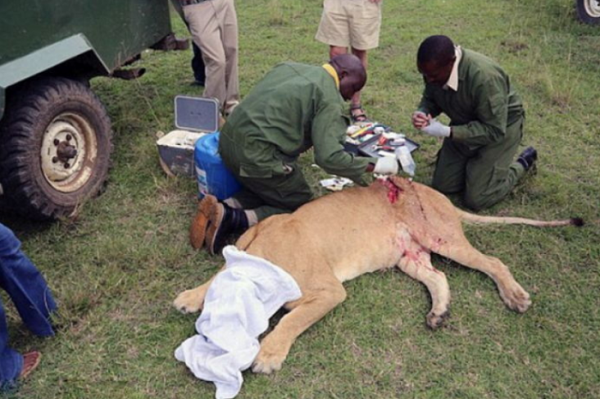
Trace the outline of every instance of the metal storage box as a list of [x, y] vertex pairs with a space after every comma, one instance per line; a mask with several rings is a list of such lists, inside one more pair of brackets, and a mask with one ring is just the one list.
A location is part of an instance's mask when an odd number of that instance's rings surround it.
[[157, 146], [160, 158], [161, 167], [169, 176], [180, 175], [195, 178], [194, 159], [194, 148], [196, 140], [208, 133], [218, 131], [218, 103], [215, 99], [185, 96], [176, 96], [174, 100], [175, 118], [175, 125], [178, 129], [172, 131], [157, 141]]

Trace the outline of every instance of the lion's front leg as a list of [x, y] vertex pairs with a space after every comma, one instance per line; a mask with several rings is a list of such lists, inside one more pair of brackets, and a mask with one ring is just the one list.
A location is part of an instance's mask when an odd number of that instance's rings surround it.
[[252, 370], [257, 373], [262, 373], [269, 374], [274, 371], [280, 370], [282, 364], [286, 358], [292, 345], [298, 336], [321, 318], [345, 299], [346, 293], [341, 283], [336, 280], [327, 289], [317, 290], [313, 293], [309, 292], [304, 294], [297, 305], [286, 315], [281, 320], [271, 333], [266, 336], [261, 343], [260, 351], [253, 363]]
[[203, 308], [204, 301], [209, 284], [205, 283], [199, 287], [181, 292], [174, 301], [173, 304], [176, 309], [183, 313], [193, 313], [198, 312]]
[[[173, 304], [176, 309], [183, 313], [192, 313], [199, 312], [203, 307], [204, 301], [209, 287], [212, 282], [218, 274], [217, 272], [210, 280], [196, 288], [184, 291], [180, 293], [174, 301]], [[225, 269], [223, 266], [219, 272]]]

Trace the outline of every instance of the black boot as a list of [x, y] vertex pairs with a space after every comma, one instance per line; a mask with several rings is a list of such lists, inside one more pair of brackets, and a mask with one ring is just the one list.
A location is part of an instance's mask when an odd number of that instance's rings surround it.
[[517, 162], [522, 163], [520, 164], [524, 167], [525, 171], [529, 171], [531, 168], [535, 163], [537, 159], [537, 151], [532, 147], [528, 147], [520, 154], [517, 160]]
[[224, 204], [220, 203], [214, 207], [209, 219], [209, 224], [206, 236], [205, 243], [210, 253], [214, 255], [222, 250], [227, 243], [228, 238], [235, 234], [240, 234], [246, 231], [249, 227], [247, 217], [243, 209], [238, 209], [232, 208]]

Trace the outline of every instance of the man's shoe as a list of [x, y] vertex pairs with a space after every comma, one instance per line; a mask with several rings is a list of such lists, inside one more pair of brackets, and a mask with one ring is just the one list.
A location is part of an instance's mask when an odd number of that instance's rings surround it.
[[211, 195], [206, 195], [198, 204], [197, 212], [191, 224], [189, 233], [190, 243], [194, 249], [199, 249], [203, 246], [209, 221], [209, 217], [213, 210], [218, 204], [217, 198]]
[[537, 159], [537, 151], [532, 147], [528, 147], [520, 154], [517, 160], [517, 162], [522, 163], [520, 164], [524, 167], [525, 171], [529, 171], [531, 168], [535, 163]]
[[235, 101], [227, 104], [226, 105], [223, 113], [225, 117], [229, 117], [237, 106], [239, 105], [239, 101]]
[[205, 243], [209, 252], [213, 255], [221, 251], [226, 244], [229, 237], [234, 234], [240, 234], [248, 229], [248, 219], [243, 209], [235, 209], [219, 202], [213, 209], [209, 218], [209, 222], [206, 234]]

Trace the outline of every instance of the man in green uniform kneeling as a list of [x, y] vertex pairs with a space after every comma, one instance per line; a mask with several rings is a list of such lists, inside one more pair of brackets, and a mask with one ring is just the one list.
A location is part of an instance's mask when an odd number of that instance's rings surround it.
[[350, 100], [366, 84], [366, 72], [360, 60], [353, 55], [345, 54], [334, 57], [324, 66], [313, 66], [289, 62], [277, 65], [260, 81], [229, 117], [220, 134], [219, 152], [225, 164], [243, 186], [242, 190], [221, 203], [213, 196], [207, 196], [200, 202], [197, 214], [192, 224], [190, 237], [194, 247], [199, 248], [204, 241], [210, 253], [215, 254], [223, 247], [229, 235], [242, 233], [250, 226], [272, 215], [292, 212], [313, 198], [313, 194], [296, 162], [300, 154], [313, 147], [315, 162], [328, 173], [349, 178], [358, 184], [366, 184], [363, 174], [367, 172], [394, 174], [398, 172], [398, 163], [395, 158], [380, 158], [358, 157], [343, 150], [349, 119], [344, 112], [346, 108], [344, 101]]
[[[489, 207], [500, 201], [510, 192], [521, 177], [530, 169], [537, 159], [537, 151], [530, 146], [513, 161], [522, 137], [525, 114], [519, 95], [511, 88], [509, 77], [495, 62], [481, 54], [454, 45], [451, 39], [445, 36], [431, 36], [422, 42], [418, 51], [417, 66], [424, 78], [425, 88], [418, 110], [412, 116], [413, 126], [427, 134], [444, 139], [437, 161], [432, 182], [432, 187], [445, 194], [463, 193], [465, 206], [477, 210]], [[451, 119], [450, 126], [446, 126], [433, 118], [443, 112]]]

